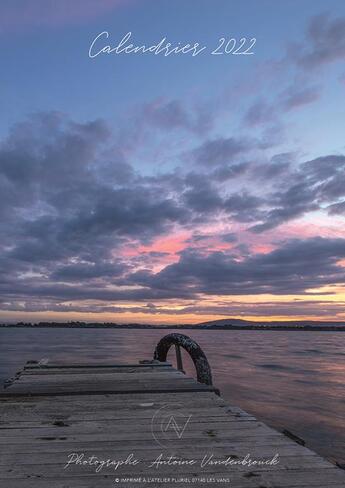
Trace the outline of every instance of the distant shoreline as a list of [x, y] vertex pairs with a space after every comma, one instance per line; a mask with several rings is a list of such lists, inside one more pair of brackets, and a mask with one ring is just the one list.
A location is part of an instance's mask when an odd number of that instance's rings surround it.
[[25, 328], [36, 329], [47, 328], [86, 329], [125, 329], [129, 330], [133, 329], [152, 330], [168, 330], [172, 329], [185, 330], [242, 330], [279, 331], [283, 330], [298, 331], [328, 331], [345, 332], [345, 325], [311, 325], [287, 324], [281, 325], [273, 324], [243, 325], [226, 324], [218, 325], [191, 325], [187, 324], [181, 325], [161, 325], [139, 324], [127, 324], [105, 323], [88, 323], [73, 322], [69, 323], [41, 323], [35, 324], [27, 323], [5, 324], [0, 324], [0, 328], [4, 329], [17, 328]]

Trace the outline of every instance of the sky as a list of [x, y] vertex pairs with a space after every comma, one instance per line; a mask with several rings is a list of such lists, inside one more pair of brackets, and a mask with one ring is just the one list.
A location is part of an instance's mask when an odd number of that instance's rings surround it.
[[[341, 0], [257, 0], [249, 2], [221, 0], [2, 0], [0, 4], [0, 251], [0, 321], [82, 321], [192, 324], [229, 317], [257, 320], [345, 320], [345, 3]], [[199, 43], [193, 51], [167, 54], [166, 42], [171, 49]], [[131, 37], [122, 47], [142, 48], [136, 53], [114, 49], [129, 32]], [[162, 39], [162, 52], [153, 51]]]

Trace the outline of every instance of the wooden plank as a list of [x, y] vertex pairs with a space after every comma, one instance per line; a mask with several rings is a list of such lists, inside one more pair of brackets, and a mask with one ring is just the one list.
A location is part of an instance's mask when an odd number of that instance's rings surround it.
[[[113, 452], [113, 457], [123, 455], [124, 452], [145, 452], [149, 450], [155, 450], [159, 455], [162, 451], [162, 447], [157, 443], [148, 444], [147, 439], [126, 440], [126, 451], [124, 451], [124, 446], [123, 441], [95, 441], [91, 443], [79, 441], [61, 440], [56, 436], [55, 440], [45, 441], [39, 441], [35, 440], [32, 444], [16, 444], [3, 446], [1, 458], [5, 455], [15, 456], [20, 455], [50, 453], [62, 453], [65, 455], [71, 452], [90, 452], [101, 457], [107, 452]], [[192, 439], [185, 439], [182, 448], [179, 439], [169, 442], [169, 452], [192, 452], [196, 445], [201, 449], [207, 452], [217, 453], [217, 450], [223, 450], [230, 454], [241, 455], [251, 453], [253, 456], [261, 452], [261, 456], [266, 456], [273, 455], [278, 452], [284, 455], [286, 448], [297, 454], [302, 446], [292, 444], [287, 440], [283, 440], [276, 436], [264, 436], [266, 437], [248, 439], [240, 438], [233, 441], [228, 439], [216, 440], [204, 438], [199, 438], [197, 443]]]
[[[32, 444], [35, 440], [42, 441], [46, 440], [48, 441], [56, 439], [83, 442], [110, 441], [116, 442], [120, 441], [124, 443], [128, 440], [140, 440], [145, 439], [149, 442], [152, 442], [152, 431], [139, 429], [131, 431], [126, 430], [110, 432], [88, 433], [74, 433], [69, 434], [65, 431], [62, 432], [60, 428], [48, 429], [34, 433], [23, 432], [22, 435], [15, 435], [11, 434], [1, 435], [0, 441], [0, 445], [13, 444]], [[207, 439], [212, 438], [216, 440], [228, 439], [232, 441], [243, 439], [249, 439], [251, 443], [252, 438], [259, 438], [267, 435], [281, 437], [281, 434], [277, 432], [270, 433], [267, 427], [259, 427], [254, 430], [250, 428], [241, 430], [242, 429], [232, 430], [229, 428], [221, 432], [212, 432], [212, 429], [205, 429], [201, 434], [199, 429], [195, 430], [189, 429], [184, 434], [184, 440], [194, 439], [195, 442], [201, 438]]]
[[[145, 421], [152, 418], [157, 411], [156, 408], [140, 408], [116, 410], [112, 409], [105, 409], [98, 412], [95, 417], [95, 412], [85, 413], [83, 412], [79, 413], [78, 408], [71, 410], [67, 408], [61, 411], [54, 410], [50, 412], [34, 410], [33, 413], [30, 409], [28, 417], [25, 414], [18, 419], [18, 410], [12, 409], [3, 411], [6, 416], [4, 421], [1, 418], [2, 412], [0, 408], [0, 428], [5, 425], [6, 428], [29, 427], [51, 423], [57, 419], [66, 419], [70, 425], [72, 424], [77, 425], [92, 422], [98, 422], [103, 424], [110, 421], [112, 422], [129, 420], [130, 421]], [[175, 409], [176, 415], [185, 415], [191, 416], [190, 422], [195, 422], [197, 418], [199, 422], [215, 421], [234, 422], [238, 423], [257, 420], [252, 416], [238, 416], [218, 408], [190, 408], [186, 409]]]
[[143, 402], [153, 403], [158, 405], [168, 402], [182, 402], [183, 404], [194, 403], [200, 404], [200, 402], [207, 404], [219, 405], [224, 408], [228, 408], [231, 412], [245, 412], [238, 407], [227, 405], [223, 398], [217, 396], [212, 392], [205, 391], [199, 392], [197, 397], [191, 392], [184, 392], [157, 394], [154, 398], [148, 393], [133, 393], [125, 398], [113, 396], [108, 394], [100, 395], [96, 396], [92, 394], [86, 395], [80, 400], [72, 395], [67, 395], [62, 398], [53, 395], [49, 398], [37, 398], [28, 396], [18, 399], [11, 394], [12, 387], [5, 390], [5, 393], [1, 399], [1, 405], [14, 402], [23, 405], [57, 405], [62, 406], [70, 402], [76, 404], [81, 400], [83, 405], [91, 404], [95, 403], [100, 404], [131, 405], [140, 404]]
[[11, 387], [11, 394], [12, 394], [18, 391], [34, 391], [43, 390], [54, 393], [54, 391], [58, 392], [72, 388], [74, 392], [79, 390], [84, 391], [89, 388], [93, 391], [105, 389], [107, 390], [130, 389], [145, 389], [145, 386], [153, 388], [164, 386], [165, 388], [169, 387], [174, 388], [181, 386], [196, 387], [198, 389], [207, 385], [199, 385], [191, 380], [180, 377], [171, 377], [166, 381], [162, 381], [158, 378], [146, 379], [148, 378], [139, 379], [114, 381], [114, 378], [105, 379], [97, 381], [88, 380], [82, 381], [75, 380], [58, 383], [48, 381], [36, 382], [16, 382]]
[[[187, 393], [192, 392], [196, 393], [206, 391], [213, 392], [216, 390], [211, 387], [189, 387], [185, 386], [179, 387], [178, 386], [174, 387], [170, 386], [165, 388], [163, 387], [155, 389], [142, 385], [142, 388], [135, 389], [130, 387], [121, 389], [116, 389], [112, 387], [108, 389], [98, 389], [96, 386], [94, 389], [91, 387], [84, 391], [76, 391], [72, 388], [66, 389], [62, 389], [59, 391], [49, 390], [41, 390], [38, 388], [35, 390], [22, 389], [13, 393], [13, 397], [21, 397], [29, 395], [46, 396], [50, 397], [53, 396], [77, 395], [81, 396], [83, 395], [98, 394], [102, 395], [106, 394], [117, 395], [123, 395], [135, 393], [137, 394], [146, 393], [152, 394], [163, 393], [172, 393], [183, 392]], [[0, 394], [0, 400], [2, 395]]]
[[114, 368], [149, 368], [172, 367], [171, 363], [167, 362], [152, 362], [148, 361], [147, 363], [119, 364], [103, 363], [105, 364], [79, 363], [69, 364], [61, 363], [37, 364], [26, 364], [23, 369], [43, 369], [41, 370], [50, 369], [54, 369], [58, 368], [61, 369], [84, 368], [89, 368], [91, 367], [96, 369], [109, 368], [109, 367]]
[[168, 373], [163, 373], [163, 376], [157, 371], [142, 375], [134, 373], [110, 374], [88, 374], [80, 375], [72, 373], [73, 367], [70, 374], [58, 375], [60, 374], [42, 376], [19, 375], [10, 387], [12, 396], [19, 395], [42, 395], [81, 394], [96, 393], [100, 394], [107, 393], [125, 393], [142, 392], [144, 391], [148, 393], [173, 391], [214, 391], [213, 387], [197, 383], [194, 379], [188, 378], [183, 374], [174, 370]]
[[133, 373], [142, 374], [149, 374], [153, 372], [158, 372], [162, 374], [171, 372], [176, 371], [173, 367], [169, 366], [163, 367], [153, 367], [128, 367], [118, 368], [112, 367], [94, 368], [90, 367], [80, 368], [45, 368], [25, 369], [21, 372], [21, 375], [31, 376], [54, 375], [84, 374], [105, 374], [109, 373], [114, 374]]
[[[89, 434], [96, 434], [106, 428], [107, 435], [111, 433], [134, 432], [151, 432], [152, 427], [147, 418], [138, 420], [134, 422], [135, 418], [126, 419], [106, 420], [102, 421], [96, 420], [82, 421], [78, 423], [71, 423], [67, 420], [48, 424], [36, 424], [26, 427], [24, 427], [20, 424], [15, 427], [6, 425], [0, 425], [0, 431], [1, 437], [0, 442], [8, 436], [10, 437], [17, 436], [22, 438], [28, 436], [46, 435], [48, 436], [55, 435], [58, 430], [59, 435], [83, 435], [87, 432]], [[255, 435], [259, 435], [263, 431], [266, 433], [273, 430], [256, 420], [238, 422], [216, 417], [215, 419], [203, 420], [191, 418], [188, 424], [188, 432], [201, 431], [207, 435], [207, 431], [212, 431], [212, 436], [217, 437], [225, 432], [229, 433], [237, 431], [247, 432], [248, 430], [255, 431]], [[156, 430], [160, 430], [160, 424], [154, 427]]]
[[106, 373], [92, 374], [94, 373], [77, 374], [31, 375], [22, 375], [16, 380], [14, 384], [23, 384], [30, 385], [28, 384], [55, 385], [62, 385], [79, 382], [77, 383], [93, 382], [97, 383], [110, 381], [114, 382], [129, 381], [152, 381], [156, 380], [159, 381], [168, 379], [168, 381], [172, 379], [187, 379], [190, 381], [182, 372], [173, 371], [169, 373], [151, 372], [153, 373], [126, 373], [118, 374]]
[[[88, 375], [81, 377], [73, 374], [70, 380], [68, 375], [61, 376], [57, 382], [53, 379], [45, 377], [39, 382], [36, 378], [28, 380], [25, 376], [19, 378], [9, 387], [11, 396], [20, 395], [55, 395], [68, 394], [70, 395], [96, 393], [100, 394], [109, 393], [136, 393], [145, 392], [147, 393], [175, 391], [215, 391], [214, 387], [198, 383], [194, 379], [188, 378], [182, 374], [175, 371], [170, 374], [165, 374], [164, 379], [160, 377], [155, 377], [155, 374], [132, 377], [131, 374], [124, 373], [124, 375], [104, 375], [100, 377], [97, 375]], [[0, 393], [0, 396], [7, 396], [7, 391]]]

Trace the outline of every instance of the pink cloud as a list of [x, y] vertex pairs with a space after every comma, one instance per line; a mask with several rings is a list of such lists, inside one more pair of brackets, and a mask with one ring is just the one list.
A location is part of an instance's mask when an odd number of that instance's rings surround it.
[[284, 229], [285, 238], [304, 238], [304, 239], [316, 236], [321, 236], [327, 238], [344, 238], [344, 233], [343, 229], [344, 225], [342, 218], [337, 219], [326, 216], [318, 215], [317, 222], [313, 222], [309, 219], [305, 219], [287, 224]]
[[33, 0], [2, 0], [0, 4], [0, 32], [16, 31], [37, 28], [43, 26], [59, 26], [83, 22], [98, 16], [100, 16], [132, 1], [130, 0]]
[[174, 255], [183, 250], [186, 246], [186, 239], [191, 235], [188, 233], [183, 233], [181, 234], [172, 234], [168, 236], [159, 237], [155, 239], [153, 243], [149, 245], [144, 245], [138, 246], [135, 244], [132, 248], [127, 246], [121, 254], [125, 257], [133, 257], [138, 256], [144, 253], [156, 252], [157, 253], [166, 253], [170, 255]]

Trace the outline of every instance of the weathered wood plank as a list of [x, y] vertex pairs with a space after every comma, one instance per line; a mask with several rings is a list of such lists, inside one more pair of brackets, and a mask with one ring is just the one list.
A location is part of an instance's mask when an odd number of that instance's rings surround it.
[[[0, 441], [0, 445], [11, 444], [32, 444], [35, 440], [42, 441], [46, 440], [48, 441], [56, 439], [83, 442], [110, 441], [121, 441], [124, 443], [129, 440], [140, 440], [145, 439], [149, 442], [152, 442], [152, 434], [151, 430], [124, 431], [111, 433], [112, 432], [87, 433], [69, 434], [65, 431], [55, 429], [37, 432], [32, 435], [24, 432], [21, 436], [9, 435], [1, 435]], [[250, 428], [243, 430], [239, 429], [235, 430], [228, 429], [224, 431], [214, 433], [207, 429], [201, 435], [199, 431], [188, 430], [184, 435], [184, 440], [188, 440], [193, 439], [195, 443], [200, 438], [208, 439], [213, 438], [218, 440], [227, 439], [234, 441], [247, 439], [251, 442], [253, 438], [257, 439], [268, 435], [280, 437], [282, 435], [278, 433], [270, 433], [264, 427], [260, 427], [254, 430]]]
[[[17, 427], [1, 425], [0, 430], [1, 437], [0, 442], [7, 437], [20, 437], [40, 435], [55, 435], [58, 430], [59, 435], [82, 435], [86, 433], [90, 434], [94, 434], [106, 429], [107, 434], [113, 433], [150, 432], [152, 428], [158, 431], [160, 430], [160, 424], [152, 426], [147, 418], [142, 420], [134, 421], [133, 417], [130, 419], [106, 420], [102, 422], [97, 420], [77, 423], [71, 423], [67, 420], [58, 422], [55, 426], [52, 421], [50, 424], [35, 424], [29, 427], [24, 427], [19, 424]], [[255, 420], [239, 422], [223, 419], [219, 420], [218, 418], [201, 421], [192, 418], [188, 424], [188, 432], [199, 432], [203, 434], [208, 431], [212, 431], [212, 435], [215, 437], [225, 432], [229, 433], [237, 431], [247, 432], [249, 430], [254, 432], [258, 435], [263, 432], [268, 433], [274, 431], [265, 425]]]
[[100, 411], [128, 411], [152, 409], [156, 409], [168, 403], [173, 403], [176, 409], [181, 410], [191, 408], [218, 408], [222, 411], [229, 412], [235, 415], [245, 416], [249, 414], [233, 407], [227, 406], [222, 399], [210, 392], [200, 391], [196, 397], [193, 390], [192, 392], [165, 393], [158, 393], [153, 396], [145, 392], [140, 394], [134, 393], [130, 393], [125, 396], [118, 396], [109, 394], [89, 395], [86, 394], [80, 397], [73, 395], [56, 396], [54, 395], [47, 397], [42, 396], [34, 397], [25, 396], [21, 397], [2, 397], [0, 403], [0, 410], [8, 411], [12, 409], [19, 408], [25, 413], [25, 411], [58, 412], [67, 409], [70, 413], [76, 410], [82, 413], [91, 413], [96, 409], [100, 409]]
[[73, 384], [78, 383], [83, 384], [93, 382], [97, 384], [103, 382], [113, 382], [144, 381], [164, 381], [168, 377], [169, 380], [180, 380], [178, 379], [189, 380], [182, 372], [176, 372], [172, 371], [170, 374], [164, 373], [126, 373], [114, 375], [110, 373], [104, 374], [81, 374], [59, 375], [22, 375], [17, 381], [16, 379], [14, 385], [36, 385], [38, 384], [44, 386]]
[[[134, 372], [131, 373], [125, 372], [113, 374], [109, 373], [105, 374], [98, 373], [80, 374], [75, 373], [73, 368], [69, 368], [70, 374], [61, 375], [57, 373], [53, 375], [33, 375], [19, 374], [11, 386], [11, 395], [46, 395], [76, 394], [101, 393], [140, 392], [147, 391], [145, 392], [189, 391], [214, 391], [213, 387], [201, 384], [177, 371], [173, 370], [168, 373], [160, 373], [158, 369], [149, 368], [149, 373], [141, 375]], [[47, 369], [46, 365], [42, 368]]]
[[[182, 377], [178, 379], [173, 378], [168, 381], [164, 381], [144, 379], [143, 380], [123, 382], [115, 382], [110, 379], [106, 381], [98, 382], [80, 382], [57, 385], [41, 384], [28, 384], [16, 382], [11, 386], [11, 396], [22, 395], [39, 395], [48, 396], [67, 395], [65, 394], [74, 395], [78, 394], [87, 395], [93, 393], [103, 394], [110, 393], [116, 394], [125, 393], [161, 393], [181, 391], [189, 392], [208, 391], [215, 391], [214, 387], [198, 383], [193, 380]], [[0, 396], [8, 396], [7, 389]]]
[[157, 361], [153, 362], [149, 361], [147, 363], [119, 364], [103, 363], [105, 364], [79, 363], [69, 364], [63, 363], [33, 364], [29, 364], [27, 363], [24, 367], [24, 369], [43, 369], [41, 370], [50, 369], [57, 369], [55, 368], [63, 369], [86, 368], [99, 368], [99, 369], [112, 367], [113, 368], [147, 368], [172, 367], [171, 363], [167, 362], [162, 363]]
[[[132, 411], [125, 410], [121, 412], [106, 411], [99, 412], [96, 418], [94, 414], [79, 414], [78, 411], [72, 412], [66, 409], [63, 411], [50, 413], [46, 412], [39, 413], [36, 409], [29, 418], [23, 416], [17, 421], [18, 416], [17, 411], [11, 411], [4, 412], [6, 416], [3, 421], [2, 417], [0, 408], [0, 428], [26, 428], [39, 427], [45, 425], [50, 424], [59, 419], [68, 421], [68, 425], [81, 425], [86, 426], [90, 423], [96, 423], [103, 427], [110, 422], [114, 423], [118, 422], [135, 421], [139, 423], [143, 422], [147, 422], [147, 418], [151, 420], [157, 409], [148, 409], [140, 410], [136, 409]], [[256, 421], [255, 417], [249, 416], [238, 416], [230, 413], [219, 411], [221, 409], [201, 409], [191, 408], [187, 410], [178, 411], [177, 415], [191, 416], [190, 423], [201, 422], [230, 422], [241, 423], [251, 421]]]
[[[282, 440], [281, 437], [275, 435], [262, 437], [229, 439], [199, 438], [197, 443], [192, 439], [185, 439], [182, 447], [178, 439], [169, 442], [169, 452], [184, 450], [192, 451], [197, 445], [199, 449], [203, 449], [208, 452], [213, 452], [218, 449], [223, 449], [230, 453], [254, 452], [261, 451], [263, 453], [269, 451], [275, 453], [278, 451], [284, 453], [284, 449], [290, 448], [295, 452], [300, 452], [294, 450], [295, 446], [288, 439]], [[91, 450], [93, 454], [103, 456], [103, 452], [112, 451], [114, 454], [119, 455], [124, 452], [123, 439], [112, 441], [98, 440], [91, 443], [86, 441], [71, 441], [70, 439], [55, 437], [48, 441], [36, 440], [29, 444], [13, 444], [3, 445], [2, 453], [14, 455], [32, 453], [52, 453], [87, 452]], [[162, 448], [159, 444], [151, 443], [149, 445], [147, 439], [128, 439], [126, 443], [127, 452], [154, 450], [162, 453]], [[303, 448], [296, 443], [296, 449]]]
[[22, 375], [31, 376], [38, 376], [45, 375], [49, 376], [58, 375], [83, 374], [105, 374], [109, 373], [114, 374], [133, 373], [140, 374], [149, 374], [153, 372], [166, 373], [170, 373], [176, 370], [172, 366], [160, 367], [152, 366], [150, 367], [125, 367], [121, 368], [117, 367], [113, 367], [93, 368], [91, 367], [67, 369], [69, 368], [36, 368], [24, 369], [21, 373]]

